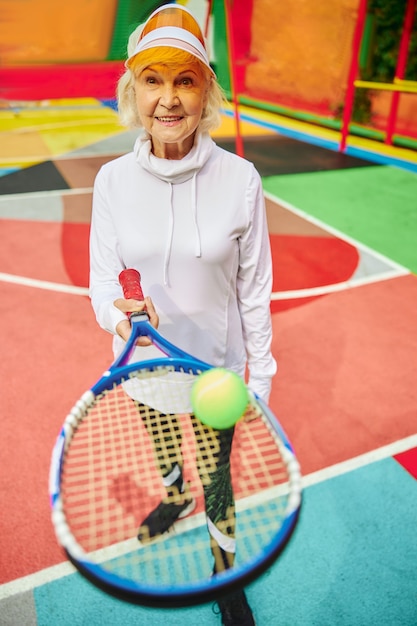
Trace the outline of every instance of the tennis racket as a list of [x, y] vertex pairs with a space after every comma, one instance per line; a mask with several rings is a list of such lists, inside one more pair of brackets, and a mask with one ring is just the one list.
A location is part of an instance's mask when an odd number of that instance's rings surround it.
[[[53, 450], [49, 486], [54, 529], [59, 543], [79, 572], [101, 589], [126, 601], [150, 606], [175, 607], [204, 603], [245, 586], [265, 571], [280, 554], [295, 528], [301, 504], [301, 478], [299, 466], [291, 446], [278, 421], [263, 401], [251, 394], [250, 413], [259, 416], [253, 421], [239, 420], [233, 431], [216, 431], [202, 424], [191, 412], [190, 391], [196, 378], [212, 367], [169, 343], [150, 323], [146, 312], [130, 314], [131, 334], [122, 353], [102, 376], [76, 403], [65, 420]], [[213, 565], [213, 531], [207, 508], [219, 505], [231, 483], [235, 505], [231, 515], [234, 526], [235, 555], [224, 571]], [[233, 432], [229, 480], [217, 484], [214, 500], [206, 497], [207, 482], [216, 474], [219, 434]], [[157, 535], [145, 522], [162, 501], [165, 507], [179, 506], [183, 512], [167, 530]], [[180, 460], [185, 488], [168, 494], [161, 471], [161, 458]], [[137, 270], [124, 270], [119, 277], [126, 299], [144, 300]], [[160, 358], [136, 362], [131, 358], [140, 336], [147, 336], [161, 352]]]

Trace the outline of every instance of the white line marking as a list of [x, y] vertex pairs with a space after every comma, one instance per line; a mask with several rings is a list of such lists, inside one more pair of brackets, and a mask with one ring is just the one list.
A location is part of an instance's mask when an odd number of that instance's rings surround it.
[[29, 287], [76, 295], [86, 296], [89, 292], [88, 288], [50, 282], [26, 277], [3, 273], [0, 273], [0, 281], [21, 285]]
[[314, 217], [302, 210], [287, 202], [279, 197], [264, 190], [264, 196], [274, 202], [298, 216], [311, 223], [332, 234], [338, 238], [349, 243], [356, 248], [367, 252], [376, 258], [406, 274], [410, 273], [409, 269], [408, 269], [389, 258], [360, 242], [324, 222], [319, 219]]
[[[306, 298], [324, 295], [379, 282], [410, 274], [408, 269], [352, 238], [276, 196], [264, 190], [265, 197], [280, 205], [294, 214], [330, 233], [342, 240], [380, 260], [385, 264], [390, 266], [394, 269], [373, 276], [353, 278], [349, 280], [329, 285], [303, 289], [278, 292], [271, 293], [271, 301], [280, 301]], [[0, 281], [18, 284], [35, 288], [83, 296], [88, 295], [88, 289], [81, 287], [56, 283], [28, 278], [0, 272]], [[93, 188], [78, 188], [80, 189], [57, 190], [34, 192], [27, 194], [9, 194], [8, 198], [33, 198], [92, 193]]]
[[[77, 148], [59, 155], [39, 155], [35, 154], [29, 155], [17, 155], [13, 157], [0, 157], [0, 168], [3, 168], [8, 165], [18, 167], [24, 164], [37, 165], [51, 160], [54, 163], [58, 161], [66, 161], [87, 159], [94, 158], [105, 158], [111, 160], [120, 156], [131, 150], [131, 145], [127, 143], [125, 151], [122, 146], [120, 150], [114, 151], [107, 153], [84, 149], [83, 147]], [[76, 152], [80, 150], [80, 154]]]
[[[386, 272], [379, 275], [363, 278], [359, 278], [330, 285], [312, 288], [289, 291], [277, 292], [271, 294], [271, 301], [278, 301], [294, 299], [299, 299], [329, 294], [346, 290], [362, 286], [396, 278], [402, 275], [409, 275], [408, 271], [393, 270], [390, 272]], [[88, 296], [89, 293], [88, 288], [51, 282], [0, 272], [0, 281], [40, 289], [81, 296]]]
[[58, 197], [70, 195], [88, 194], [93, 192], [93, 187], [89, 187], [83, 188], [62, 189], [33, 192], [24, 193], [6, 194], [0, 196], [0, 202], [6, 202], [11, 199], [22, 199], [27, 200], [39, 198]]
[[[310, 288], [277, 292], [271, 293], [271, 301], [280, 301], [306, 298], [334, 293], [358, 287], [388, 280], [410, 274], [409, 270], [341, 232], [312, 217], [288, 203], [277, 197], [265, 191], [265, 196], [297, 215], [356, 247], [357, 249], [365, 251], [386, 264], [391, 265], [393, 269], [376, 275], [355, 278], [337, 283]], [[81, 287], [38, 280], [10, 274], [0, 273], [0, 281], [18, 284], [30, 287], [83, 296], [88, 295], [88, 289]], [[21, 195], [30, 196], [71, 194], [92, 192], [90, 188], [83, 189], [41, 192], [35, 192], [31, 194], [11, 194], [15, 197]]]
[[292, 213], [317, 226], [323, 230], [348, 243], [360, 251], [365, 252], [387, 265], [393, 269], [366, 277], [358, 277], [332, 284], [311, 288], [296, 290], [277, 292], [272, 293], [271, 297], [271, 301], [276, 301], [298, 299], [329, 294], [346, 290], [391, 279], [410, 274], [408, 269], [340, 231], [327, 224], [280, 198], [264, 190], [265, 197], [275, 203], [281, 206]]
[[310, 474], [303, 477], [302, 482], [304, 488], [350, 472], [365, 466], [396, 455], [400, 453], [411, 449], [417, 446], [417, 434], [408, 437], [350, 459]]
[[392, 271], [388, 271], [380, 274], [367, 277], [356, 278], [346, 281], [342, 281], [338, 283], [312, 288], [301, 289], [297, 290], [277, 292], [272, 293], [271, 298], [272, 301], [296, 299], [306, 298], [314, 296], [318, 296], [342, 291], [362, 286], [396, 278], [402, 275], [407, 275], [411, 272], [407, 270], [399, 270], [393, 269]]
[[77, 571], [75, 567], [69, 562], [64, 562], [40, 571], [4, 584], [0, 586], [0, 601], [15, 595], [33, 590], [35, 588], [62, 578]]
[[[417, 446], [417, 434], [416, 434], [340, 463], [307, 475], [302, 479], [303, 489], [320, 483], [390, 457], [413, 448]], [[35, 588], [54, 581], [77, 571], [69, 562], [63, 562], [30, 575], [11, 581], [0, 586], [0, 601], [18, 594], [30, 591]]]

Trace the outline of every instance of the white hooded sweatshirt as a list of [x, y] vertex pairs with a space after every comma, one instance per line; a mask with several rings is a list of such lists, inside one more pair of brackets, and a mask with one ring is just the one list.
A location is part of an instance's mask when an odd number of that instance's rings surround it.
[[[136, 142], [133, 152], [105, 164], [97, 175], [94, 188], [90, 249], [90, 295], [99, 326], [114, 334], [113, 348], [115, 356], [121, 352], [124, 342], [116, 333], [116, 325], [127, 317], [112, 303], [123, 295], [117, 278], [123, 268], [135, 268], [141, 273], [143, 293], [151, 297], [160, 318], [159, 330], [163, 336], [186, 352], [217, 367], [226, 367], [244, 377], [246, 364], [249, 370], [249, 387], [267, 402], [276, 365], [271, 353], [270, 297], [272, 285], [272, 267], [263, 195], [260, 177], [251, 163], [218, 147], [207, 134], [197, 135], [194, 147], [187, 156], [180, 160], [157, 159], [151, 152], [151, 141], [144, 131]], [[135, 359], [144, 360], [161, 355], [153, 346], [136, 348]]]

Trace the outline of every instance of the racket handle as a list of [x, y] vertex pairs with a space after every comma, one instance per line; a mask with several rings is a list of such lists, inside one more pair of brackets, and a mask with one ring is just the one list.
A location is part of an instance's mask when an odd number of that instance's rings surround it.
[[141, 278], [140, 274], [137, 270], [133, 269], [124, 269], [119, 275], [119, 282], [122, 287], [125, 299], [133, 299], [143, 301], [144, 297], [143, 292], [141, 286]]

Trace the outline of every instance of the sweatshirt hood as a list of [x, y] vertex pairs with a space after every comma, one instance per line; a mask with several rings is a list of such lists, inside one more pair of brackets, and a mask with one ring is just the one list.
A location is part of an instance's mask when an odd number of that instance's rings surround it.
[[147, 171], [158, 178], [172, 184], [176, 184], [184, 182], [196, 175], [209, 159], [215, 145], [209, 134], [205, 133], [201, 134], [197, 132], [194, 144], [190, 152], [184, 158], [177, 160], [172, 160], [159, 158], [154, 156], [151, 151], [151, 140], [147, 132], [143, 130], [136, 141], [133, 149], [137, 163]]

